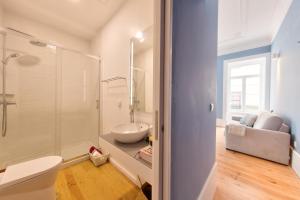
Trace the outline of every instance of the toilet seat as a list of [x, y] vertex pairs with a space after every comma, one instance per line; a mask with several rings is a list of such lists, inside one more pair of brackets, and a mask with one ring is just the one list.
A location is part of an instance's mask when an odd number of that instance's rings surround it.
[[20, 183], [33, 178], [51, 170], [57, 167], [61, 164], [62, 160], [62, 158], [58, 156], [47, 156], [49, 157], [45, 157], [25, 162], [9, 166], [7, 168], [2, 177], [0, 181], [0, 189], [13, 185]]

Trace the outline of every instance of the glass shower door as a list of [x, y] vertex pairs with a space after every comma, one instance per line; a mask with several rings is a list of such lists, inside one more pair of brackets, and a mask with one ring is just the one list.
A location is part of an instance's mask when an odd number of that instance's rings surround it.
[[[56, 53], [56, 48], [48, 45], [36, 45], [34, 41], [14, 35], [7, 34], [6, 36], [2, 35], [1, 47], [1, 58], [4, 46], [6, 56], [2, 60], [13, 54], [17, 56], [9, 59], [5, 65], [6, 71], [6, 76], [5, 96], [9, 105], [7, 105], [7, 113], [6, 118], [7, 124], [6, 137], [0, 136], [0, 168], [4, 168], [8, 165], [26, 160], [32, 159], [43, 156], [56, 154], [56, 123], [56, 82], [57, 76]], [[3, 98], [3, 66], [2, 64], [0, 76], [0, 88], [1, 98]], [[3, 102], [0, 108], [0, 131], [2, 130], [3, 112]]]
[[99, 128], [99, 111], [98, 107], [99, 101], [99, 61], [90, 57], [74, 52], [66, 50], [61, 50], [61, 93], [60, 91], [61, 99], [61, 104], [60, 113], [61, 118], [60, 122], [61, 146], [61, 154], [65, 161], [88, 153], [90, 146], [98, 146], [99, 140], [98, 136]]

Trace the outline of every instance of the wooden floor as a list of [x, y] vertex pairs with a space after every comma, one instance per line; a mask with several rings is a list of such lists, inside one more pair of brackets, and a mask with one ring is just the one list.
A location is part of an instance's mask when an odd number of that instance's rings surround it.
[[[223, 129], [219, 128], [217, 130], [217, 189], [214, 200], [300, 200], [300, 180], [295, 173], [290, 167], [227, 150], [224, 147], [224, 140]], [[109, 163], [98, 168], [94, 167], [90, 161], [86, 161], [77, 165], [64, 169], [59, 172], [58, 178], [56, 183], [57, 197], [58, 200], [147, 200], [140, 190], [122, 174]]]
[[85, 161], [81, 163], [62, 170], [59, 172], [58, 177], [56, 182], [57, 200], [146, 200], [143, 194], [137, 186], [136, 186], [130, 181], [122, 174], [109, 163], [106, 164], [98, 168], [94, 167], [90, 161]]
[[217, 190], [215, 196], [215, 200], [289, 200], [300, 200], [300, 180], [295, 173], [290, 167], [282, 165], [276, 163], [253, 157], [224, 149], [224, 140], [223, 129], [217, 127], [217, 164], [218, 162], [217, 171]]

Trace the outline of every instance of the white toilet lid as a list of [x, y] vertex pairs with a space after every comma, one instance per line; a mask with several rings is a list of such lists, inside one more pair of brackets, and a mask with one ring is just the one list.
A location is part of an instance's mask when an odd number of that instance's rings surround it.
[[47, 156], [49, 157], [44, 157], [37, 159], [17, 164], [9, 166], [6, 169], [0, 183], [0, 187], [5, 185], [6, 186], [15, 184], [27, 180], [44, 173], [55, 167], [56, 167], [62, 162], [62, 158], [58, 156]]

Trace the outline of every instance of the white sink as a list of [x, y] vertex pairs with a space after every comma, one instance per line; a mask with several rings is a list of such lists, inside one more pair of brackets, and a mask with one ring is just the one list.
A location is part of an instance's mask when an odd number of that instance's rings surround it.
[[135, 143], [143, 139], [148, 135], [150, 126], [144, 123], [131, 123], [129, 124], [125, 124], [119, 125], [113, 128], [111, 132], [115, 140], [116, 140], [122, 143]]

